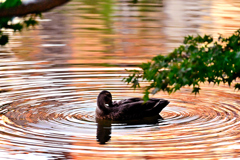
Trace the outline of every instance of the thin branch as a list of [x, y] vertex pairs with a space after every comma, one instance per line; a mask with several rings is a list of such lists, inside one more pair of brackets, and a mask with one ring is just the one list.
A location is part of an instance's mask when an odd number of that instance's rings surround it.
[[19, 16], [23, 16], [27, 14], [34, 13], [38, 13], [47, 11], [54, 8], [54, 7], [62, 5], [65, 3], [69, 2], [71, 0], [39, 0], [34, 3], [30, 3], [25, 5], [23, 4], [19, 6], [11, 8], [3, 9], [0, 10], [0, 17], [10, 17]]

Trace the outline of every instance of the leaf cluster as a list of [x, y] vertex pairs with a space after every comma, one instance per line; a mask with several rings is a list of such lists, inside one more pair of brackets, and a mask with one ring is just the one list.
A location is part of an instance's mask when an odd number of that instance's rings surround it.
[[[20, 21], [17, 23], [14, 22], [14, 17], [6, 17], [0, 18], [0, 45], [2, 46], [6, 45], [9, 41], [9, 35], [5, 32], [7, 29], [11, 29], [15, 32], [18, 31], [22, 31], [23, 28], [29, 28], [29, 27], [37, 25], [39, 23], [36, 21], [36, 17], [41, 17], [41, 13], [38, 13], [34, 14], [29, 15], [31, 16], [26, 16], [22, 17], [21, 21]], [[6, 8], [10, 8], [18, 6], [22, 4], [21, 0], [6, 0], [5, 2], [1, 3], [0, 4], [0, 9]]]
[[[214, 41], [212, 36], [208, 35], [200, 36], [201, 35], [193, 36], [186, 36], [184, 39], [183, 44], [166, 56], [159, 55], [153, 58], [151, 62], [143, 63], [140, 66], [141, 70], [131, 70], [129, 77], [122, 79], [126, 82], [132, 84], [132, 87], [135, 88], [140, 87], [140, 81], [147, 81], [149, 85], [146, 85], [144, 95], [145, 93], [144, 99], [147, 100], [150, 93], [154, 94], [160, 91], [165, 91], [170, 94], [177, 91], [184, 86], [192, 86], [192, 93], [197, 94], [200, 90], [200, 83], [208, 82], [209, 83], [218, 84], [218, 86], [220, 82], [226, 83], [230, 86], [234, 80], [240, 76], [240, 29], [233, 34], [229, 37], [225, 38], [220, 34], [217, 41]], [[240, 84], [236, 84], [234, 88], [240, 90]]]
[[11, 8], [22, 4], [21, 0], [7, 0], [3, 3], [0, 3], [0, 9], [3, 8]]
[[20, 31], [18, 32], [22, 31], [23, 28], [28, 28], [32, 26], [32, 27], [38, 24], [37, 20], [36, 22], [36, 17], [41, 16], [41, 14], [32, 14], [32, 15], [24, 17], [17, 23], [14, 22], [14, 18], [10, 17], [8, 17], [0, 18], [0, 45], [2, 46], [6, 45], [9, 41], [9, 37], [5, 30], [10, 29], [11, 29], [15, 32]]

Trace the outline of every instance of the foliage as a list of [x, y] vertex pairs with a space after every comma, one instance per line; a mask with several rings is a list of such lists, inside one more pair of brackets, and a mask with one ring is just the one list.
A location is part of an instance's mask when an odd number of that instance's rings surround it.
[[[166, 56], [159, 55], [153, 58], [151, 62], [146, 63], [142, 63], [140, 66], [141, 70], [130, 70], [129, 72], [131, 73], [128, 77], [123, 79], [127, 84], [131, 83], [133, 88], [140, 87], [140, 81], [147, 81], [149, 85], [146, 85], [144, 95], [145, 93], [144, 99], [147, 100], [150, 93], [154, 94], [160, 91], [165, 91], [170, 94], [177, 91], [184, 86], [192, 86], [192, 93], [198, 94], [200, 90], [200, 83], [208, 82], [209, 83], [218, 84], [218, 86], [220, 82], [226, 83], [230, 86], [234, 80], [240, 77], [240, 28], [234, 34], [227, 38], [223, 38], [222, 35], [219, 35], [218, 41], [214, 41], [212, 36], [208, 35], [200, 36], [186, 36], [184, 39], [183, 45], [181, 45], [169, 54]], [[240, 84], [237, 83], [234, 88], [238, 90], [240, 89]]]
[[[38, 24], [36, 20], [35, 20], [37, 16], [41, 16], [41, 14], [33, 14], [29, 16], [22, 17], [20, 21], [16, 23], [14, 18], [12, 17], [8, 17], [0, 18], [0, 44], [1, 46], [6, 45], [9, 41], [9, 37], [7, 33], [5, 31], [8, 29], [12, 29], [15, 33], [16, 31], [20, 31], [24, 28], [27, 28], [31, 26], [34, 26]], [[3, 3], [0, 3], [0, 9], [3, 8], [8, 8], [15, 7], [22, 4], [21, 0], [7, 0]]]
[[22, 4], [21, 0], [7, 0], [3, 3], [0, 3], [0, 9], [3, 8], [9, 8], [17, 6]]
[[35, 20], [38, 15], [41, 15], [39, 14], [32, 14], [32, 15], [25, 17], [23, 17], [20, 21], [16, 23], [14, 22], [14, 18], [0, 18], [0, 45], [2, 45], [2, 46], [7, 44], [9, 40], [9, 36], [8, 35], [5, 31], [7, 29], [11, 29], [15, 32], [18, 31], [22, 31], [23, 28], [28, 28], [32, 26], [34, 26], [38, 24], [39, 23]]

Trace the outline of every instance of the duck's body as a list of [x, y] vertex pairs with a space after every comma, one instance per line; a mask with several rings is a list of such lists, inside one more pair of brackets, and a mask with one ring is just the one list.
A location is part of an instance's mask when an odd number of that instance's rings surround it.
[[145, 102], [142, 99], [138, 98], [133, 98], [122, 100], [118, 102], [112, 102], [112, 97], [110, 92], [106, 91], [102, 91], [98, 96], [98, 98], [97, 102], [98, 106], [96, 109], [96, 118], [99, 119], [105, 119], [117, 121], [126, 120], [140, 119], [141, 118], [148, 117], [159, 116], [159, 114], [162, 110], [164, 108], [169, 104], [169, 101], [162, 99], [152, 98]]

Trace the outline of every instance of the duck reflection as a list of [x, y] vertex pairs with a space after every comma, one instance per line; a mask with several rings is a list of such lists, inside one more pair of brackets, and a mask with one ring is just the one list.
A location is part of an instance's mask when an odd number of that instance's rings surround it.
[[145, 117], [142, 119], [131, 120], [125, 121], [118, 121], [106, 120], [96, 119], [97, 125], [97, 133], [96, 137], [99, 144], [106, 144], [111, 138], [111, 128], [112, 124], [116, 123], [120, 124], [119, 123], [126, 125], [140, 125], [149, 124], [156, 125], [160, 123], [163, 119], [159, 114], [158, 116], [150, 117]]
[[99, 143], [100, 144], [104, 144], [110, 140], [111, 138], [111, 128], [112, 122], [109, 120], [97, 120], [97, 137], [96, 135], [97, 140]]

